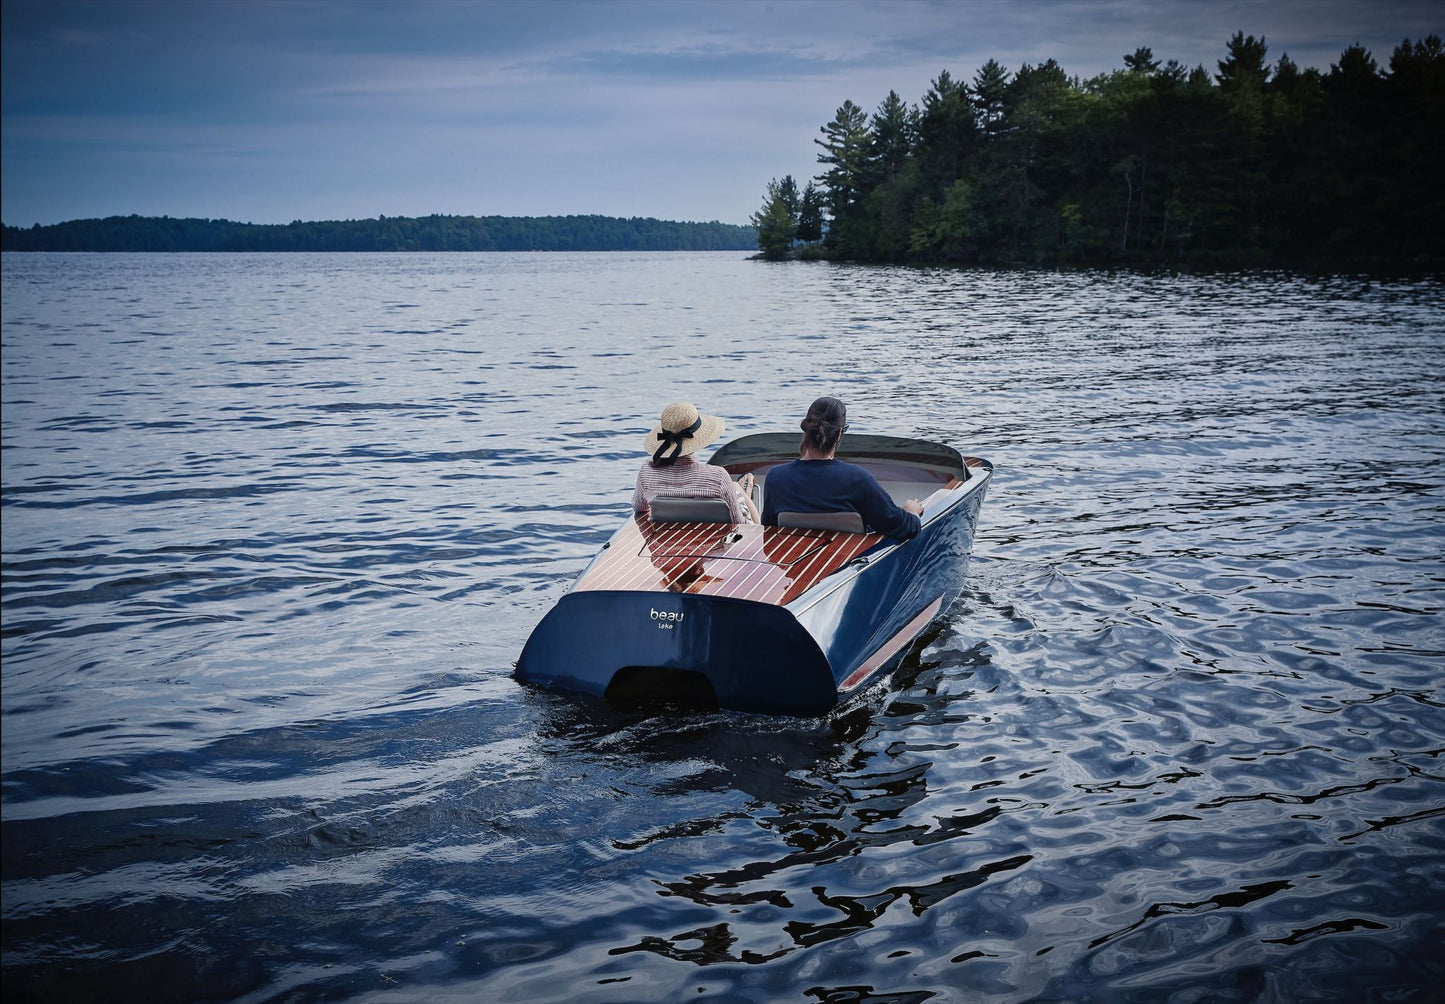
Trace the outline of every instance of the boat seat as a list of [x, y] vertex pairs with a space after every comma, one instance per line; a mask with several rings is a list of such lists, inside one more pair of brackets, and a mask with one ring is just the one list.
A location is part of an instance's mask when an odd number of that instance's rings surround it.
[[778, 512], [778, 525], [782, 527], [839, 531], [843, 532], [860, 533], [865, 532], [865, 526], [861, 515], [853, 511], [840, 511], [836, 512], [805, 513], [797, 512]]
[[693, 498], [670, 496], [655, 496], [649, 504], [650, 519], [655, 522], [706, 522], [730, 524], [734, 522], [727, 503], [720, 499], [712, 498]]

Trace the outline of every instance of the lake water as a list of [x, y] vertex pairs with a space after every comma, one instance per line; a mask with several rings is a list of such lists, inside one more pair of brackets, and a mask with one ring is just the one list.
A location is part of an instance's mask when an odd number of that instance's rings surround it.
[[[728, 254], [6, 255], [3, 260], [3, 954], [5, 997], [35, 1000], [817, 1001], [821, 1002], [1435, 1000], [1445, 982], [1445, 282], [1274, 274], [1156, 275], [764, 264]], [[620, 709], [515, 684], [510, 668], [531, 628], [625, 516], [643, 434], [672, 398], [728, 417], [728, 435], [793, 429], [810, 400], [826, 392], [847, 400], [853, 430], [930, 437], [995, 462], [964, 595], [887, 680], [824, 720]]]

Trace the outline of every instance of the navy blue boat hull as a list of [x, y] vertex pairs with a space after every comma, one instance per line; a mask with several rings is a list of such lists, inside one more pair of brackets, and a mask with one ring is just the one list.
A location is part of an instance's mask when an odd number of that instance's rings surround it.
[[681, 681], [667, 681], [666, 674], [695, 674], [706, 679], [719, 706], [745, 711], [791, 714], [816, 714], [836, 704], [835, 679], [820, 647], [787, 608], [756, 602], [703, 595], [628, 591], [585, 591], [566, 594], [537, 626], [518, 660], [517, 677], [523, 681], [603, 697], [649, 689], [659, 695], [678, 694]]
[[892, 665], [934, 618], [947, 611], [963, 590], [967, 563], [983, 499], [983, 484], [944, 513], [926, 521], [918, 536], [864, 559], [851, 580], [846, 579], [812, 604], [795, 603], [796, 617], [825, 652], [835, 681], [835, 703]]

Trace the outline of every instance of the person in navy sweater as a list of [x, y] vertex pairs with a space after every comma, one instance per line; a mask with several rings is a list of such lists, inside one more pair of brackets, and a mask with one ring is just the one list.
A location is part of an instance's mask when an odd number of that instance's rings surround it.
[[762, 521], [766, 525], [777, 525], [779, 512], [858, 512], [870, 530], [898, 540], [912, 539], [919, 531], [923, 504], [914, 498], [898, 507], [867, 469], [835, 459], [835, 454], [847, 426], [845, 405], [836, 398], [822, 397], [814, 401], [800, 426], [804, 434], [800, 446], [800, 459], [772, 469], [766, 476]]

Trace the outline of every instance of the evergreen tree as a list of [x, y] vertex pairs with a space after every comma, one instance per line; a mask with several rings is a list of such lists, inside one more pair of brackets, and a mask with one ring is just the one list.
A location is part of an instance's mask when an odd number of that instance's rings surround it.
[[868, 174], [871, 187], [893, 178], [898, 174], [912, 151], [917, 125], [917, 111], [907, 107], [897, 93], [891, 89], [884, 101], [879, 105], [870, 122], [870, 143], [868, 153]]
[[796, 182], [790, 174], [784, 176], [781, 181], [774, 181], [769, 188], [770, 195], [777, 195], [782, 198], [789, 211], [790, 215], [796, 223], [800, 208], [800, 197]]
[[818, 162], [829, 166], [820, 178], [827, 190], [829, 207], [835, 217], [841, 214], [856, 197], [863, 183], [870, 140], [865, 112], [850, 101], [846, 101], [837, 111], [834, 120], [821, 128], [825, 138], [814, 142], [824, 150], [817, 157]]
[[758, 234], [758, 246], [764, 257], [770, 260], [779, 260], [786, 258], [793, 242], [796, 230], [795, 217], [789, 206], [781, 184], [775, 178], [768, 186], [767, 195], [761, 209], [750, 218]]
[[1226, 59], [1218, 62], [1219, 71], [1216, 77], [1221, 94], [1231, 106], [1234, 114], [1246, 129], [1253, 130], [1261, 127], [1264, 113], [1264, 90], [1269, 74], [1266, 61], [1267, 47], [1265, 38], [1256, 39], [1238, 32], [1228, 42]]
[[1445, 187], [1440, 184], [1441, 163], [1445, 163], [1445, 49], [1439, 36], [1433, 35], [1413, 44], [1407, 37], [1392, 53], [1381, 99], [1387, 110], [1383, 126], [1388, 130], [1389, 148], [1385, 153], [1388, 163], [1396, 168], [1394, 183], [1386, 190], [1386, 210], [1392, 223], [1390, 241], [1384, 253], [1410, 260], [1425, 254], [1437, 261], [1445, 259]]
[[806, 186], [801, 197], [796, 232], [796, 238], [800, 241], [811, 243], [821, 240], [823, 235], [824, 214], [823, 197], [811, 180]]
[[1385, 123], [1383, 105], [1384, 81], [1371, 54], [1356, 44], [1346, 49], [1321, 82], [1325, 98], [1322, 143], [1323, 162], [1332, 169], [1326, 179], [1326, 190], [1341, 202], [1333, 208], [1331, 232], [1323, 237], [1331, 253], [1340, 254], [1363, 242], [1374, 246], [1389, 240], [1382, 203], [1388, 201], [1386, 177], [1392, 173], [1382, 129]]
[[987, 137], [995, 135], [1001, 125], [1004, 113], [1004, 100], [1010, 74], [992, 57], [975, 73], [972, 89], [979, 126]]
[[842, 240], [851, 220], [856, 202], [866, 190], [871, 137], [867, 128], [867, 115], [848, 99], [837, 111], [833, 120], [821, 128], [825, 138], [814, 142], [822, 148], [817, 160], [828, 168], [820, 178], [827, 193], [827, 204], [833, 225], [828, 231], [825, 244], [836, 245]]
[[1311, 155], [1322, 95], [1321, 76], [1316, 69], [1301, 70], [1286, 53], [1280, 55], [1266, 84], [1268, 193], [1262, 208], [1263, 230], [1262, 238], [1266, 246], [1293, 256], [1306, 256], [1324, 239], [1322, 223], [1329, 213], [1314, 200], [1319, 191], [1318, 164]]
[[1126, 68], [1131, 72], [1136, 72], [1151, 75], [1161, 67], [1158, 61], [1154, 59], [1152, 51], [1149, 47], [1139, 47], [1134, 52], [1123, 57]]
[[919, 116], [916, 152], [923, 174], [925, 196], [935, 202], [941, 200], [959, 176], [967, 159], [977, 147], [977, 128], [974, 108], [966, 85], [955, 81], [945, 69], [932, 83], [922, 102], [922, 110]]
[[1057, 194], [1063, 187], [1067, 166], [1051, 155], [1062, 150], [1054, 141], [1065, 119], [1060, 117], [1067, 107], [1071, 81], [1054, 59], [1034, 67], [1024, 64], [1005, 88], [1004, 130], [994, 144], [997, 154], [986, 204], [990, 204], [996, 231], [1003, 242], [1002, 254], [1009, 260], [1039, 259], [1058, 234], [1057, 210], [1047, 202], [1050, 193]]

